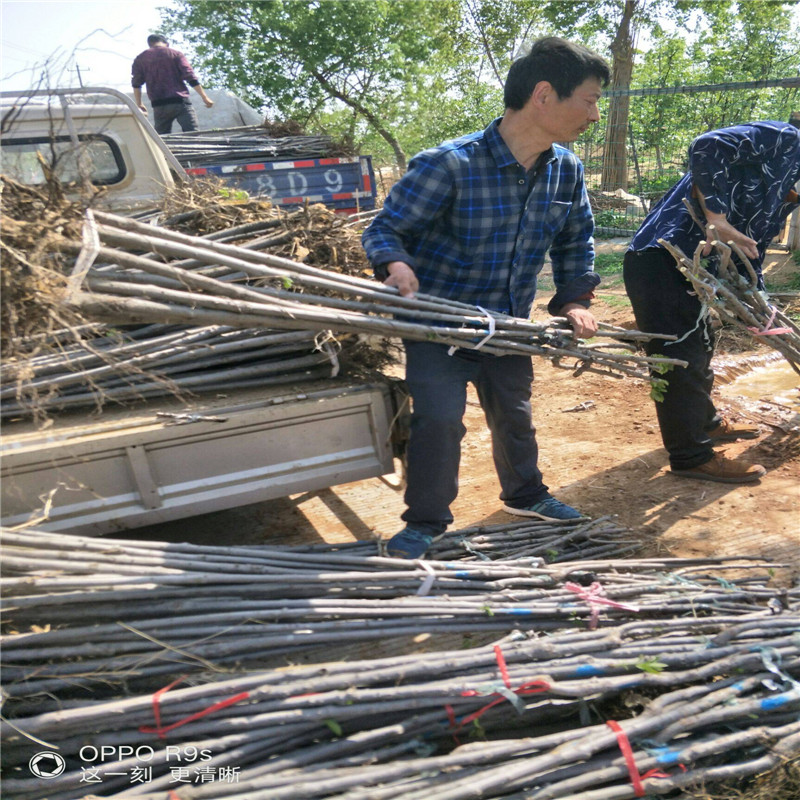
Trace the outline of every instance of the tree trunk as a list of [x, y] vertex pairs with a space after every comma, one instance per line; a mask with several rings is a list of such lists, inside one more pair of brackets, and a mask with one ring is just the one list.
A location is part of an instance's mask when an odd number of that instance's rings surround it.
[[[627, 191], [627, 150], [626, 146], [630, 99], [626, 96], [611, 97], [606, 128], [606, 141], [604, 151], [601, 186], [602, 191], [611, 191], [621, 188]], [[633, 28], [632, 21], [638, 0], [625, 0], [622, 19], [610, 48], [613, 56], [611, 89], [629, 89], [633, 70]]]
[[398, 167], [401, 172], [405, 171], [407, 162], [405, 154], [397, 139], [393, 135], [370, 110], [355, 99], [340, 91], [322, 74], [314, 71], [313, 76], [328, 93], [332, 97], [340, 100], [363, 116], [373, 127], [376, 131], [391, 147], [394, 153]]

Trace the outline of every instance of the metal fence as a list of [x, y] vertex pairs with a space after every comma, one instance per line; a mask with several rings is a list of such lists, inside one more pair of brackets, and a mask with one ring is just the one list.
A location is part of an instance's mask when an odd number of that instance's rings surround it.
[[[584, 163], [599, 236], [631, 236], [655, 202], [685, 173], [688, 144], [697, 136], [712, 129], [765, 119], [788, 120], [791, 111], [800, 111], [800, 77], [784, 79], [705, 85], [691, 85], [608, 91], [601, 102], [607, 119], [611, 97], [621, 98], [629, 107], [627, 128], [599, 123], [575, 142], [573, 149]], [[784, 233], [782, 240], [794, 249], [800, 246], [800, 227], [794, 218], [793, 234]]]

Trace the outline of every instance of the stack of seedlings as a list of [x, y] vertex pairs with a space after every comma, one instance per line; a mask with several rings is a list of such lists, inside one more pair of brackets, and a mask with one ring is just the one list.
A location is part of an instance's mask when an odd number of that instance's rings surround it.
[[[800, 754], [800, 589], [771, 587], [769, 575], [779, 564], [701, 559], [583, 561], [547, 566], [512, 561], [472, 562], [408, 561], [351, 555], [346, 548], [318, 554], [264, 547], [218, 548], [72, 537], [31, 531], [6, 537], [5, 643], [4, 791], [15, 797], [57, 800], [82, 797], [297, 799], [315, 797], [368, 800], [459, 800], [469, 797], [607, 800], [657, 794], [762, 772]], [[68, 761], [65, 774], [44, 782], [25, 768], [35, 751], [55, 750]], [[326, 646], [315, 663], [302, 648], [314, 638]], [[401, 638], [415, 651], [386, 655]], [[369, 658], [355, 646], [370, 641]], [[85, 783], [91, 767], [96, 785]]]
[[[789, 363], [794, 371], [800, 374], [800, 328], [791, 318], [772, 303], [766, 293], [760, 289], [758, 276], [746, 254], [732, 241], [724, 243], [715, 239], [700, 242], [691, 258], [678, 247], [660, 238], [659, 243], [673, 255], [681, 272], [689, 281], [704, 307], [715, 312], [722, 322], [744, 331], [778, 351]], [[702, 253], [709, 243], [712, 248], [717, 266], [714, 272], [706, 267]], [[708, 227], [708, 236], [714, 237], [714, 225]]]
[[185, 168], [210, 164], [280, 160], [290, 160], [330, 157], [343, 154], [343, 148], [328, 136], [296, 135], [273, 136], [264, 126], [244, 126], [236, 128], [228, 128], [218, 131], [208, 130], [170, 134], [163, 137], [167, 146]]
[[[273, 330], [261, 327], [153, 325], [110, 326], [88, 322], [65, 302], [73, 288], [65, 273], [74, 263], [59, 254], [55, 241], [81, 235], [80, 211], [61, 196], [49, 198], [38, 191], [3, 179], [4, 228], [3, 365], [0, 371], [2, 412], [5, 419], [31, 413], [41, 420], [51, 411], [80, 406], [101, 406], [108, 401], [123, 403], [137, 399], [170, 394], [185, 398], [196, 392], [293, 383], [338, 375], [373, 374], [391, 359], [390, 350], [365, 346], [355, 335], [336, 337], [320, 330]], [[292, 256], [327, 265], [327, 269], [358, 273], [365, 264], [354, 232], [342, 229], [342, 219], [320, 206], [287, 214], [262, 201], [222, 203], [212, 183], [177, 189], [166, 202], [167, 223], [177, 229], [200, 233], [211, 242], [236, 242], [240, 247]]]
[[[116, 323], [157, 323], [218, 324], [236, 327], [264, 326], [269, 328], [326, 330], [427, 341], [499, 355], [520, 354], [547, 356], [557, 365], [577, 372], [590, 371], [617, 377], [629, 376], [649, 380], [648, 367], [660, 372], [682, 363], [671, 358], [637, 356], [635, 343], [653, 336], [603, 325], [593, 344], [575, 340], [566, 321], [539, 324], [492, 312], [471, 305], [420, 294], [412, 298], [400, 296], [396, 289], [357, 276], [340, 274], [292, 260], [150, 226], [134, 220], [100, 212], [88, 212], [83, 241], [61, 240], [61, 251], [74, 255], [72, 306], [91, 319]], [[143, 251], [160, 256], [163, 261], [138, 254]]]
[[[343, 341], [312, 331], [273, 331], [255, 328], [239, 329], [222, 326], [191, 328], [179, 326], [153, 325], [124, 330], [103, 326], [85, 331], [76, 342], [70, 331], [57, 332], [47, 340], [52, 347], [60, 334], [69, 341], [41, 356], [14, 360], [0, 367], [2, 416], [7, 417], [115, 402], [119, 403], [151, 397], [169, 395], [184, 397], [196, 392], [226, 392], [233, 389], [270, 386], [326, 378], [339, 374]], [[345, 342], [346, 356], [358, 351], [358, 341]]]
[[[544, 521], [529, 519], [509, 524], [480, 525], [451, 532], [434, 542], [426, 554], [435, 561], [510, 561], [518, 565], [525, 563], [532, 565], [554, 564], [581, 559], [590, 560], [618, 558], [641, 549], [641, 540], [609, 517], [601, 517], [593, 520], [573, 521]], [[358, 541], [344, 544], [328, 545], [305, 545], [285, 549], [305, 553], [345, 552], [349, 555], [369, 556], [374, 553], [375, 543], [367, 541]]]

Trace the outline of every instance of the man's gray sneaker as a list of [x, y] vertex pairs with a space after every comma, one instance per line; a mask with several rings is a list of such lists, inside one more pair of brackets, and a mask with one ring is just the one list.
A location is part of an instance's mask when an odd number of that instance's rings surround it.
[[526, 507], [516, 508], [504, 504], [503, 510], [511, 514], [526, 517], [532, 517], [548, 521], [559, 521], [572, 520], [584, 518], [582, 514], [575, 509], [559, 501], [555, 498], [548, 495], [545, 499]]
[[411, 559], [421, 558], [429, 548], [433, 542], [440, 537], [418, 531], [407, 526], [393, 537], [389, 539], [386, 545], [386, 554], [392, 557]]

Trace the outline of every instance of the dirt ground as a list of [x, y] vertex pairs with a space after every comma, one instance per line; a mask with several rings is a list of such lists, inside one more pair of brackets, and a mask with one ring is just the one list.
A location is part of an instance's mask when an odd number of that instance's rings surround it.
[[[541, 359], [535, 363], [533, 414], [540, 446], [540, 465], [552, 493], [593, 518], [611, 515], [641, 538], [643, 555], [706, 556], [759, 556], [791, 565], [791, 573], [800, 572], [800, 400], [796, 379], [776, 401], [770, 379], [762, 393], [750, 398], [739, 388], [751, 384], [747, 376], [715, 388], [718, 407], [732, 418], [757, 422], [761, 428], [760, 438], [724, 446], [727, 454], [763, 464], [769, 472], [759, 483], [739, 486], [691, 480], [670, 475], [647, 385], [588, 374], [577, 377]], [[401, 527], [399, 516], [404, 509], [401, 477], [395, 474], [142, 529], [136, 535], [176, 541], [284, 544], [351, 541], [390, 536]], [[474, 392], [469, 395], [460, 479], [460, 493], [453, 507], [456, 528], [517, 521], [500, 509], [499, 487], [491, 459], [489, 434]], [[599, 288], [594, 311], [602, 321], [633, 327], [632, 313], [619, 278], [612, 277]], [[742, 371], [742, 363], [777, 363], [768, 347], [752, 349], [750, 336], [722, 340], [722, 347], [740, 352], [719, 355], [721, 379]], [[773, 254], [770, 270], [798, 270], [785, 254]], [[545, 319], [549, 291], [538, 295], [533, 318]], [[588, 410], [574, 411], [579, 404], [591, 405]]]

